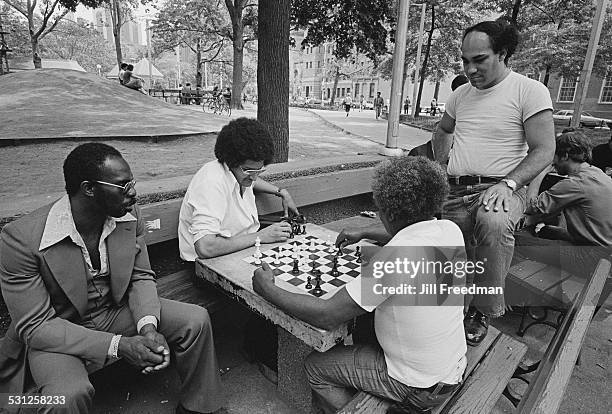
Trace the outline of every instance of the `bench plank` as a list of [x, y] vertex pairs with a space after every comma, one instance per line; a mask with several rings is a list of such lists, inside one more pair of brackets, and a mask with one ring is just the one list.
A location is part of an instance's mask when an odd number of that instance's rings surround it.
[[201, 286], [200, 281], [196, 282], [194, 269], [186, 269], [157, 279], [157, 288], [159, 296], [167, 299], [198, 305], [207, 309], [211, 314], [225, 306], [228, 302], [227, 297], [217, 289], [212, 286]]
[[562, 401], [562, 396], [570, 380], [572, 371], [577, 360], [591, 319], [607, 278], [611, 272], [611, 265], [609, 260], [601, 259], [587, 286], [581, 291], [579, 296], [571, 307], [548, 347], [546, 352], [532, 381], [517, 408], [517, 414], [548, 414], [557, 412]]
[[[464, 378], [468, 378], [473, 374], [475, 369], [480, 370], [482, 365], [481, 361], [492, 353], [491, 348], [499, 346], [508, 352], [507, 343], [511, 343], [517, 353], [513, 359], [517, 361], [513, 367], [506, 367], [508, 379], [510, 378], [521, 357], [526, 351], [526, 346], [502, 333], [494, 327], [490, 326], [487, 336], [478, 347], [469, 347], [466, 354], [467, 364]], [[391, 402], [372, 395], [365, 392], [359, 392], [350, 402], [338, 411], [338, 414], [371, 414], [384, 413], [391, 404]], [[431, 412], [437, 414], [443, 413], [445, 409], [452, 400], [451, 399]], [[504, 355], [504, 351], [492, 354], [492, 358], [496, 358]], [[497, 396], [494, 403], [502, 393], [505, 383], [501, 386], [501, 390], [497, 390]], [[480, 391], [476, 388], [474, 388], [475, 395], [480, 395]], [[501, 341], [500, 343], [500, 338], [508, 338]], [[465, 383], [462, 388], [466, 386]]]
[[471, 375], [457, 394], [451, 399], [443, 413], [454, 414], [462, 414], [471, 413], [478, 414], [490, 412], [503, 392], [520, 361], [527, 351], [526, 345], [507, 335], [501, 335], [476, 370], [475, 375]]

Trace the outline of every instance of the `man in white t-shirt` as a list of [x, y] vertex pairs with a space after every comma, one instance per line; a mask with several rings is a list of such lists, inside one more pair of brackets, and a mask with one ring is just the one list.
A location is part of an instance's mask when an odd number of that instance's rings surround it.
[[275, 223], [259, 231], [259, 222], [254, 193], [268, 193], [281, 198], [285, 215], [290, 211], [294, 214], [299, 214], [296, 206], [289, 192], [263, 180], [258, 176], [266, 169], [265, 165], [271, 162], [274, 154], [273, 143], [267, 128], [256, 119], [238, 118], [223, 127], [218, 136], [215, 146], [215, 155], [217, 159], [206, 164], [194, 175], [185, 194], [179, 214], [178, 234], [180, 255], [183, 260], [194, 261], [198, 258], [208, 258], [227, 254], [253, 246], [258, 237], [262, 243], [273, 243], [287, 240], [290, 233], [290, 226], [287, 222]]
[[[460, 87], [452, 93], [446, 105], [446, 110], [434, 137], [434, 151], [437, 160], [442, 161], [451, 150], [447, 170], [452, 192], [441, 216], [457, 223], [464, 234], [469, 257], [486, 261], [485, 273], [473, 281], [480, 286], [504, 286], [514, 249], [514, 230], [526, 207], [524, 186], [551, 163], [555, 150], [554, 127], [552, 119], [552, 102], [547, 88], [541, 83], [511, 71], [507, 65], [518, 44], [518, 33], [514, 27], [504, 21], [484, 21], [466, 30], [462, 45], [462, 58], [465, 72], [470, 82]], [[470, 345], [478, 345], [486, 335], [490, 318], [504, 315], [505, 305], [503, 294], [475, 296], [465, 321], [466, 337]]]
[[[318, 408], [327, 413], [335, 412], [351, 400], [356, 390], [361, 390], [395, 401], [401, 408], [422, 411], [441, 404], [458, 387], [466, 366], [466, 344], [463, 329], [463, 295], [456, 295], [455, 302], [438, 302], [438, 295], [391, 294], [370, 289], [371, 282], [381, 280], [383, 284], [433, 282], [440, 281], [437, 273], [415, 272], [412, 278], [400, 271], [376, 279], [363, 270], [363, 274], [347, 284], [328, 300], [288, 292], [274, 285], [274, 275], [265, 263], [263, 268], [256, 270], [253, 279], [253, 288], [261, 296], [295, 317], [322, 329], [333, 329], [356, 316], [375, 310], [374, 324], [378, 344], [358, 344], [350, 346], [338, 346], [324, 353], [314, 352], [306, 359], [305, 368]], [[386, 230], [382, 238], [390, 242], [364, 264], [364, 269], [376, 262], [393, 262], [398, 254], [421, 261], [423, 252], [445, 249], [445, 258], [465, 260], [463, 236], [457, 225], [447, 220], [436, 220], [434, 216], [439, 212], [448, 192], [448, 185], [444, 171], [438, 164], [423, 157], [405, 157], [391, 159], [377, 168], [373, 186], [373, 194]], [[347, 239], [341, 234], [339, 243], [356, 242], [359, 238]], [[379, 235], [364, 233], [360, 236], [377, 239]], [[432, 259], [432, 255], [423, 254], [428, 259]]]

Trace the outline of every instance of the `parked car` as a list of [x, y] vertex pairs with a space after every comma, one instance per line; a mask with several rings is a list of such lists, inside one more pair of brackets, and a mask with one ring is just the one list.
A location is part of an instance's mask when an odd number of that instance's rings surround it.
[[[594, 116], [587, 112], [581, 112], [580, 126], [591, 127], [596, 127], [600, 128], [609, 129], [612, 125], [612, 120], [608, 119], [600, 118]], [[557, 110], [553, 115], [553, 119], [555, 123], [562, 125], [570, 125], [572, 116], [574, 111], [572, 110]]]

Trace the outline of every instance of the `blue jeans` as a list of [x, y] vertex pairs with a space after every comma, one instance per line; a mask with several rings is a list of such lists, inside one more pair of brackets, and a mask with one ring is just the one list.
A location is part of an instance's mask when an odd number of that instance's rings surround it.
[[[451, 191], [449, 199], [444, 205], [442, 218], [451, 220], [459, 226], [463, 234], [469, 260], [482, 261], [484, 269], [483, 273], [479, 275], [469, 275], [466, 281], [468, 285], [474, 282], [477, 286], [496, 287], [505, 288], [505, 279], [511, 264], [514, 248], [514, 232], [526, 208], [526, 189], [522, 188], [513, 193], [508, 213], [501, 209], [496, 212], [492, 210], [487, 211], [479, 203], [479, 195], [493, 184], [489, 183], [474, 185], [451, 185]], [[471, 302], [479, 311], [488, 316], [495, 318], [503, 315], [505, 309], [504, 294], [499, 294], [475, 295]], [[466, 304], [472, 298], [466, 297]]]
[[417, 388], [406, 385], [390, 377], [388, 373], [383, 351], [378, 345], [368, 344], [349, 346], [340, 345], [326, 352], [322, 353], [315, 351], [308, 356], [305, 362], [305, 368], [308, 380], [313, 392], [313, 399], [315, 411], [326, 413], [335, 413], [352, 399], [357, 390], [361, 390], [377, 396], [399, 402], [407, 400], [418, 409], [424, 409], [437, 406], [450, 396], [451, 392], [447, 391], [444, 395], [434, 390]]

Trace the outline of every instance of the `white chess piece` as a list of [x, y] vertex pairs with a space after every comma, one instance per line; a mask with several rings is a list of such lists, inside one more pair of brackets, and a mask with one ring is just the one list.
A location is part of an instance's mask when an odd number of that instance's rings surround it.
[[332, 240], [331, 242], [331, 236], [329, 235], [327, 235], [327, 243], [328, 249], [326, 250], [330, 253], [332, 253], [334, 252]]
[[280, 263], [279, 254], [281, 253], [277, 252], [276, 252], [274, 260], [274, 264], [277, 265], [281, 264]]
[[311, 252], [314, 252], [315, 250], [315, 244], [314, 240], [311, 240], [310, 249]]
[[256, 249], [254, 254], [255, 262], [256, 265], [260, 265], [261, 264], [261, 260], [262, 254], [260, 249], [261, 241], [259, 237], [257, 237], [255, 241], [255, 245]]

